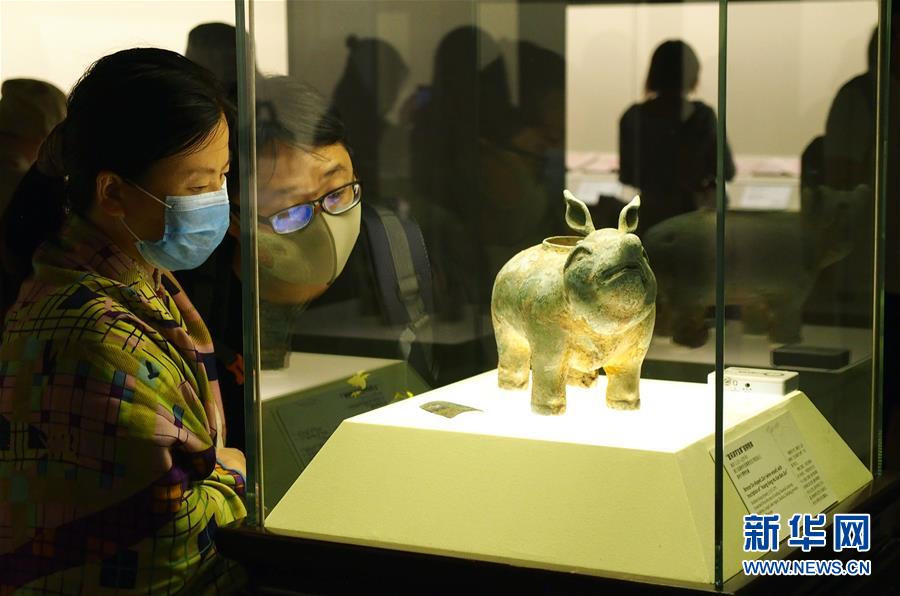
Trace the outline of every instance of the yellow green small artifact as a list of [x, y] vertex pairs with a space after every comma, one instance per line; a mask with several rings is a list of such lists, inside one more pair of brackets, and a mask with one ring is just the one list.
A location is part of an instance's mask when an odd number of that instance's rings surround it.
[[566, 385], [589, 387], [594, 384], [602, 367], [608, 379], [606, 398], [608, 407], [620, 409], [637, 409], [640, 403], [639, 388], [640, 370], [653, 334], [657, 285], [641, 242], [633, 232], [637, 228], [640, 197], [635, 197], [620, 213], [618, 227], [595, 230], [587, 206], [568, 191], [564, 191], [567, 224], [582, 236], [547, 237], [541, 244], [522, 251], [505, 264], [495, 279], [492, 300], [492, 316], [499, 356], [498, 380], [501, 388], [520, 389], [527, 387], [531, 369], [532, 381], [531, 408], [539, 414], [562, 414], [566, 406]]

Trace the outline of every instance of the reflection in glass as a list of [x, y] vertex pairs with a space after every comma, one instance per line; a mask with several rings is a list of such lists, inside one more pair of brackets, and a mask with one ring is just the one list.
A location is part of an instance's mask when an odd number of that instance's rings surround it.
[[339, 215], [356, 206], [362, 198], [362, 185], [357, 181], [353, 181], [335, 189], [312, 201], [299, 204], [287, 208], [267, 217], [259, 216], [260, 223], [269, 224], [277, 234], [286, 234], [298, 231], [306, 227], [312, 220], [318, 208], [330, 215]]
[[[640, 189], [642, 200], [641, 230], [646, 230], [667, 218], [701, 208], [712, 209], [715, 205], [716, 171], [716, 117], [712, 108], [698, 100], [689, 100], [688, 96], [695, 91], [699, 83], [700, 63], [692, 48], [681, 40], [669, 40], [657, 47], [651, 60], [646, 83], [647, 100], [628, 109], [620, 120], [620, 146], [619, 179], [623, 183]], [[725, 180], [729, 181], [734, 177], [735, 169], [731, 154], [727, 150]]]

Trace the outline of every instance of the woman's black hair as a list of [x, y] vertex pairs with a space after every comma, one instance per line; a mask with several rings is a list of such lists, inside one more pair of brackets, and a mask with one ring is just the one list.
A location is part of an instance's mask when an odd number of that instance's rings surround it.
[[652, 56], [645, 87], [646, 93], [669, 94], [684, 94], [695, 88], [698, 82], [700, 66], [698, 58], [692, 48], [686, 43], [680, 40], [668, 40], [658, 46]]
[[260, 149], [276, 141], [292, 146], [312, 151], [319, 147], [341, 144], [352, 154], [347, 138], [346, 128], [336, 109], [331, 106], [317, 90], [308, 84], [288, 76], [261, 77], [256, 79], [256, 144]]
[[[90, 67], [69, 95], [67, 117], [51, 133], [41, 147], [38, 159], [20, 182], [0, 223], [0, 254], [8, 285], [18, 286], [31, 272], [31, 257], [41, 242], [57, 238], [68, 212], [86, 216], [93, 205], [97, 174], [103, 170], [140, 182], [150, 167], [161, 159], [200, 148], [208, 140], [223, 115], [231, 123], [234, 110], [220, 86], [210, 72], [175, 52], [153, 48], [139, 48], [121, 51], [101, 58]], [[10, 287], [4, 287], [4, 295], [11, 295]]]

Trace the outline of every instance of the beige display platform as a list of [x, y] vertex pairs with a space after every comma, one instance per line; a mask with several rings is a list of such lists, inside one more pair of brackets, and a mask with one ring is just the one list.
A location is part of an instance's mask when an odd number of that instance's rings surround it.
[[[587, 573], [642, 576], [650, 578], [709, 583], [713, 582], [714, 556], [714, 394], [706, 385], [650, 380], [641, 381], [642, 407], [638, 412], [608, 410], [603, 403], [606, 379], [590, 390], [568, 388], [568, 413], [558, 417], [543, 417], [530, 413], [528, 391], [498, 390], [495, 370], [344, 421], [264, 522], [269, 530], [289, 535]], [[790, 412], [809, 452], [839, 502], [872, 480], [868, 471], [801, 392], [784, 397], [726, 393], [725, 422], [726, 442], [758, 428], [784, 412]], [[738, 572], [743, 554], [742, 516], [748, 512], [726, 475], [724, 545], [726, 578]], [[421, 404], [443, 400], [479, 409], [450, 419], [422, 410]]]

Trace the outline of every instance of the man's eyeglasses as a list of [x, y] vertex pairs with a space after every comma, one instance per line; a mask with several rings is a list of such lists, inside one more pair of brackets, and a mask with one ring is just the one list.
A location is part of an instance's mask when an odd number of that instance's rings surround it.
[[291, 206], [268, 217], [259, 217], [260, 222], [269, 224], [277, 234], [285, 234], [301, 230], [310, 224], [313, 218], [318, 206], [325, 212], [331, 215], [339, 215], [346, 212], [359, 204], [362, 194], [362, 187], [360, 182], [356, 180], [332, 190], [313, 201]]

